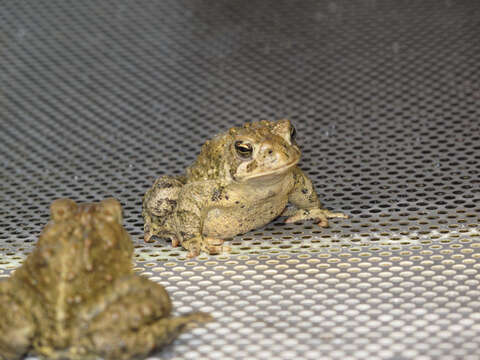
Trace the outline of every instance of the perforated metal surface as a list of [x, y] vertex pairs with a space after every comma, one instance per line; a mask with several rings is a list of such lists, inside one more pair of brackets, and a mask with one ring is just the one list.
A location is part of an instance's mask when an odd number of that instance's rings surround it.
[[[54, 198], [69, 197], [79, 201], [94, 201], [113, 195], [123, 203], [127, 227], [136, 245], [137, 271], [166, 286], [179, 312], [195, 309], [212, 312], [218, 321], [184, 336], [154, 358], [179, 359], [480, 359], [480, 85], [480, 3], [476, 1], [190, 1], [111, 1], [0, 1], [0, 276], [7, 277], [31, 250], [48, 217], [48, 206]], [[308, 224], [284, 225], [281, 218], [262, 228], [231, 240], [232, 254], [186, 260], [184, 251], [161, 241], [149, 246], [142, 241], [141, 197], [159, 174], [181, 173], [195, 158], [203, 141], [218, 132], [247, 121], [287, 117], [295, 121], [303, 151], [302, 168], [311, 176], [326, 206], [352, 215], [350, 220], [333, 220], [327, 230]]]

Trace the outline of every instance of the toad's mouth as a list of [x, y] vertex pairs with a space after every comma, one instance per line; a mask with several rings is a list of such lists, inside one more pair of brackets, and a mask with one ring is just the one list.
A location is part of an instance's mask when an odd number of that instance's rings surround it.
[[270, 169], [267, 171], [260, 173], [248, 175], [238, 178], [237, 179], [237, 180], [242, 181], [254, 180], [266, 178], [282, 174], [286, 172], [291, 168], [297, 164], [301, 158], [297, 158], [297, 159], [279, 167], [278, 168]]

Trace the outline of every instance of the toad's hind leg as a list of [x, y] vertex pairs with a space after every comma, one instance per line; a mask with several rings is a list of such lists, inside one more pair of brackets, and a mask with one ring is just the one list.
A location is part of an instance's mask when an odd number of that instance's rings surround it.
[[137, 357], [144, 357], [153, 351], [173, 341], [178, 335], [200, 323], [210, 321], [212, 317], [203, 313], [193, 313], [178, 317], [171, 317], [171, 304], [168, 295], [162, 286], [145, 278], [135, 275], [131, 275], [125, 278], [117, 280], [106, 292], [99, 297], [91, 307], [82, 313], [81, 320], [86, 331], [78, 334], [84, 352], [94, 353], [107, 359], [127, 359]]
[[149, 190], [145, 194], [143, 200], [143, 207], [142, 214], [144, 218], [144, 240], [149, 243], [154, 235], [155, 236], [171, 238], [173, 246], [178, 246], [178, 242], [175, 238], [173, 227], [173, 213], [177, 205], [177, 201], [179, 193], [186, 181], [185, 177], [181, 176], [160, 176], [155, 182]]
[[175, 317], [159, 319], [136, 330], [132, 330], [121, 333], [117, 332], [109, 331], [102, 335], [103, 336], [101, 348], [98, 352], [104, 358], [110, 360], [118, 359], [125, 360], [132, 358], [143, 358], [164, 346], [169, 344], [181, 334], [196, 327], [201, 323], [211, 321], [211, 317], [207, 314], [198, 312]]
[[35, 323], [31, 315], [22, 304], [9, 289], [11, 280], [0, 282], [0, 313], [2, 317], [0, 324], [0, 359], [11, 360], [22, 358], [30, 349], [32, 340], [35, 332]]

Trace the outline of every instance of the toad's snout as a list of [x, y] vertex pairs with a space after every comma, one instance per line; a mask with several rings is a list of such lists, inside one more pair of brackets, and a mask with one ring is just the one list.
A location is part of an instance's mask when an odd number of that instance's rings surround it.
[[259, 150], [259, 156], [262, 160], [262, 162], [266, 165], [270, 165], [282, 163], [286, 160], [285, 155], [279, 153], [272, 142], [263, 143]]
[[258, 156], [263, 164], [267, 167], [274, 168], [278, 168], [291, 163], [298, 161], [299, 154], [290, 152], [288, 147], [284, 147], [277, 142], [269, 141], [263, 143], [259, 150]]

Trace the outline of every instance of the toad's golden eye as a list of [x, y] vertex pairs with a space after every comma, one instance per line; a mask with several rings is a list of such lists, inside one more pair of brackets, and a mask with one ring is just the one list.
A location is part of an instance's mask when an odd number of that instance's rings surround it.
[[247, 159], [251, 157], [252, 155], [253, 149], [251, 145], [247, 143], [245, 143], [241, 141], [236, 141], [235, 144], [235, 148], [238, 155], [243, 159]]
[[297, 135], [295, 127], [291, 126], [290, 131], [290, 137], [291, 141], [295, 141], [296, 137], [296, 133]]

